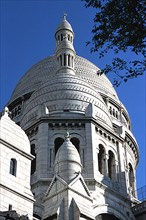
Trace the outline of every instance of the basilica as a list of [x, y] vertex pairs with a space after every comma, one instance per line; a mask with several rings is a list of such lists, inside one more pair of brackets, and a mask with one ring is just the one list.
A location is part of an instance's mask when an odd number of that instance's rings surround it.
[[74, 31], [64, 15], [55, 33], [56, 45], [55, 54], [44, 59], [32, 66], [20, 80], [15, 88], [9, 101], [1, 114], [0, 161], [0, 219], [59, 220], [144, 220], [146, 216], [138, 213], [140, 209], [135, 208], [141, 204], [137, 197], [136, 188], [136, 169], [139, 159], [139, 151], [137, 143], [133, 134], [132, 135], [130, 118], [126, 109], [119, 99], [115, 90], [106, 76], [102, 74], [99, 68], [86, 59], [77, 55], [73, 45], [74, 39]]

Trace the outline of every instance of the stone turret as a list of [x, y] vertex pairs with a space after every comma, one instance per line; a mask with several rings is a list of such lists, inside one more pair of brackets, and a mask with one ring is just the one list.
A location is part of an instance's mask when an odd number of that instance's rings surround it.
[[77, 175], [77, 174], [81, 173], [81, 163], [79, 154], [77, 150], [73, 144], [72, 144], [70, 140], [69, 134], [68, 131], [65, 137], [65, 140], [61, 147], [59, 149], [56, 155], [55, 162], [55, 173], [68, 183], [72, 181]]
[[[69, 133], [67, 132], [64, 143], [62, 144], [57, 153], [55, 158], [54, 171], [54, 176], [43, 199], [44, 203], [44, 211], [42, 219], [45, 220], [54, 219], [65, 220], [69, 220], [73, 219], [78, 220], [82, 219], [81, 216], [86, 217], [83, 219], [88, 219], [92, 220], [94, 219], [92, 206], [93, 202], [90, 193], [81, 173], [81, 162], [79, 154], [75, 146], [71, 143]], [[84, 203], [82, 203], [83, 197], [84, 199]]]
[[75, 56], [76, 55], [73, 44], [74, 34], [74, 33], [71, 26], [67, 20], [66, 19], [66, 14], [64, 14], [63, 18], [60, 24], [57, 29], [56, 34], [55, 32], [56, 44], [56, 50], [55, 52], [57, 57], [58, 65], [58, 69], [57, 73], [70, 73], [75, 74], [74, 70], [74, 66]]

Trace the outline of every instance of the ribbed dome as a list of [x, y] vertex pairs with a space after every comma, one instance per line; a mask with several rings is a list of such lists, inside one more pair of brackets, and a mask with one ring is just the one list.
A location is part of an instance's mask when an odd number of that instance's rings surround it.
[[73, 46], [73, 32], [71, 26], [67, 21], [65, 15], [56, 32], [56, 51], [54, 56], [51, 56], [37, 63], [21, 78], [14, 91], [8, 104], [7, 104], [15, 116], [21, 107], [21, 113], [16, 121], [21, 124], [24, 129], [36, 118], [40, 117], [40, 106], [45, 106], [48, 110], [50, 115], [54, 117], [57, 114], [61, 114], [66, 111], [81, 114], [85, 118], [87, 106], [92, 103], [91, 113], [94, 107], [94, 119], [100, 120], [100, 122], [112, 128], [111, 118], [107, 103], [109, 99], [116, 103], [117, 108], [116, 111], [119, 115], [118, 111], [121, 107], [125, 109], [118, 97], [115, 90], [110, 82], [104, 74], [97, 74], [100, 72], [99, 68], [89, 61], [76, 55]]
[[112, 125], [108, 110], [103, 100], [99, 94], [95, 89], [84, 81], [77, 77], [73, 75], [68, 74], [62, 74], [60, 75], [56, 74], [56, 77], [53, 78], [45, 84], [38, 90], [34, 92], [28, 102], [23, 115], [21, 125], [23, 127], [30, 123], [34, 116], [34, 114], [38, 115], [40, 105], [42, 105], [47, 107], [50, 116], [57, 116], [57, 114], [62, 114], [67, 111], [70, 113], [78, 113], [84, 116], [88, 105], [91, 103], [94, 105], [95, 109], [96, 118], [108, 126], [112, 127]]
[[[14, 101], [19, 98], [24, 96], [24, 95], [39, 89], [41, 85], [49, 81], [53, 80], [53, 77], [55, 77], [57, 69], [57, 63], [56, 58], [55, 56], [51, 56], [35, 64], [32, 68], [27, 71], [25, 75], [21, 78], [16, 87], [12, 95], [8, 104], [12, 103]], [[110, 82], [107, 77], [103, 74], [99, 76], [98, 77], [97, 73], [100, 69], [92, 63], [86, 59], [79, 56], [76, 56], [75, 61], [75, 74], [80, 78], [85, 80], [88, 84], [93, 86], [97, 91], [107, 95], [108, 96], [112, 97], [117, 100], [118, 100], [118, 98], [115, 90]]]
[[79, 154], [77, 150], [73, 144], [71, 142], [69, 138], [69, 134], [67, 133], [65, 140], [61, 147], [59, 149], [56, 155], [55, 160], [54, 171], [67, 182], [69, 182], [74, 178], [76, 177], [77, 173], [81, 173], [81, 162]]

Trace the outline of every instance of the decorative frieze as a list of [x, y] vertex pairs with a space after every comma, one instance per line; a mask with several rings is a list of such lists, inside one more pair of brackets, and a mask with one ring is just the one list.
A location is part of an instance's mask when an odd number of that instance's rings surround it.
[[38, 132], [38, 126], [33, 128], [27, 132], [27, 135], [29, 138], [36, 135]]
[[63, 129], [63, 128], [67, 129], [71, 128], [72, 129], [84, 128], [85, 126], [85, 124], [84, 123], [80, 123], [79, 121], [79, 123], [69, 122], [65, 123], [67, 122], [55, 122], [53, 123], [49, 123], [49, 127], [53, 129], [55, 128], [56, 130], [56, 128], [59, 129]]
[[138, 151], [137, 146], [132, 139], [132, 137], [130, 138], [131, 137], [126, 135], [125, 140], [125, 141], [133, 152], [135, 156], [135, 159], [138, 160]]
[[112, 143], [113, 144], [117, 146], [118, 146], [119, 143], [118, 142], [115, 138], [103, 130], [104, 129], [98, 128], [96, 125], [95, 129], [97, 133], [105, 139]]

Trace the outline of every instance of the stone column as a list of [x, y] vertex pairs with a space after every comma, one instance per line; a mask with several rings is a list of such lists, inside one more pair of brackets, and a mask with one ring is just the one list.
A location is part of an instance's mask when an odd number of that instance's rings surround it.
[[116, 182], [118, 179], [119, 168], [118, 167], [118, 162], [119, 161], [115, 160], [115, 177], [114, 178]]
[[105, 154], [104, 161], [105, 159], [105, 163], [104, 166], [105, 164], [104, 172], [105, 176], [108, 176], [108, 163], [109, 155], [107, 154]]
[[87, 167], [87, 177], [89, 178], [93, 178], [95, 173], [97, 173], [98, 169], [97, 171], [97, 164], [96, 149], [95, 134], [96, 136], [95, 129], [95, 125], [94, 125], [91, 123], [86, 123], [85, 127], [86, 143], [86, 148], [85, 163], [85, 167]]
[[99, 148], [96, 147], [96, 153], [97, 157], [96, 155], [97, 159], [97, 170], [99, 174], [99, 161], [98, 160]]
[[37, 137], [38, 140], [37, 145], [37, 165], [38, 177], [41, 178], [45, 178], [49, 177], [47, 175], [48, 165], [49, 167], [48, 161], [49, 163], [48, 158], [49, 153], [48, 150], [48, 123], [41, 123], [39, 126]]

